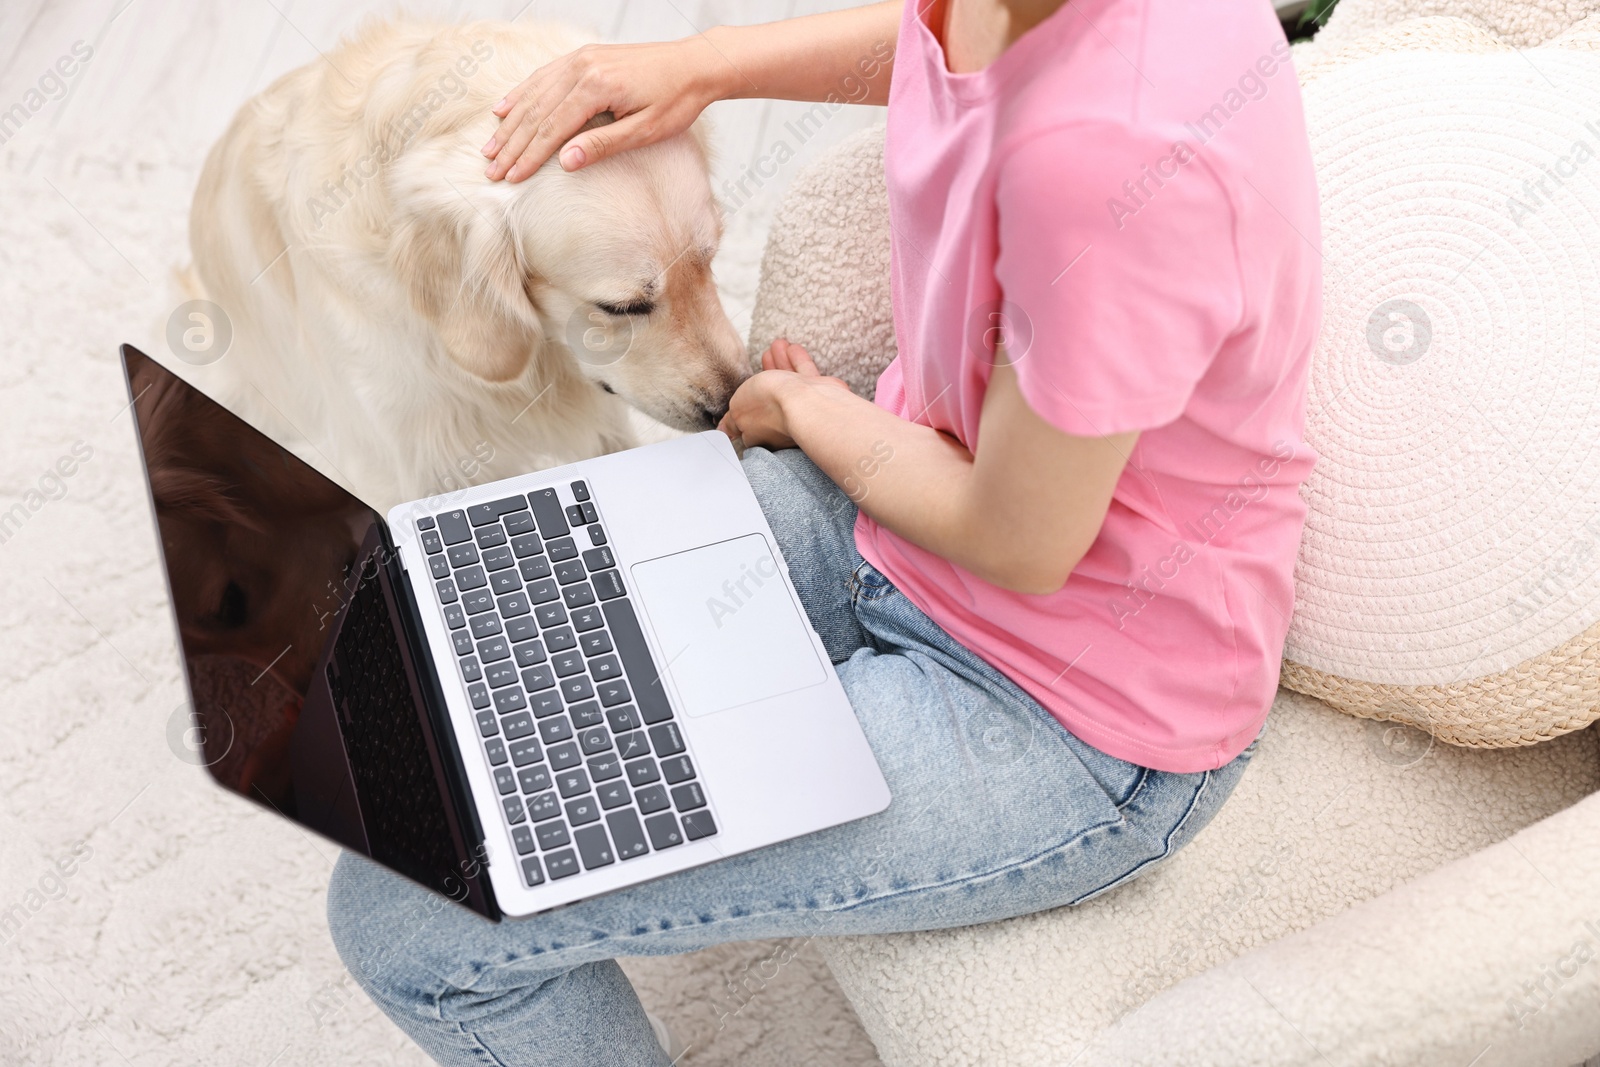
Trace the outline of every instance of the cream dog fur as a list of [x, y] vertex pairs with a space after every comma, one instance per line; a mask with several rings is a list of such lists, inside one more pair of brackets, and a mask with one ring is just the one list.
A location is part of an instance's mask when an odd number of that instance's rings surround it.
[[586, 42], [565, 27], [482, 22], [455, 26], [399, 20], [373, 23], [322, 59], [285, 76], [244, 106], [207, 160], [193, 203], [190, 234], [199, 294], [220, 306], [233, 327], [231, 349], [193, 378], [378, 507], [630, 446], [635, 441], [624, 402], [677, 430], [711, 429], [747, 369], [742, 343], [720, 306], [709, 268], [721, 236], [721, 218], [710, 189], [705, 135], [698, 129], [568, 175], [553, 162], [521, 185], [490, 182], [478, 148], [496, 128], [491, 105], [532, 69]]

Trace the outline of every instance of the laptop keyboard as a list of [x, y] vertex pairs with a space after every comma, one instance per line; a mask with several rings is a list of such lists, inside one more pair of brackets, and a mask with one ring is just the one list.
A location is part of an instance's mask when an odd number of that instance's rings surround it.
[[419, 519], [417, 526], [494, 782], [509, 837], [528, 887], [633, 859], [718, 833], [696, 770], [685, 746], [586, 482], [574, 481], [566, 505], [554, 487]]

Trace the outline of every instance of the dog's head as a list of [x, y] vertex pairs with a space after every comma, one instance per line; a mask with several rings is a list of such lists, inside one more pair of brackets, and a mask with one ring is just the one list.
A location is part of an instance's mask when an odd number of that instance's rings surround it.
[[743, 343], [721, 307], [710, 268], [721, 237], [721, 216], [709, 186], [706, 150], [697, 133], [688, 133], [567, 173], [553, 160], [522, 184], [492, 183], [481, 173], [485, 162], [475, 147], [493, 126], [487, 112], [464, 130], [414, 148], [395, 163], [389, 190], [395, 215], [390, 260], [411, 295], [412, 306], [435, 328], [451, 358], [470, 374], [494, 383], [523, 376], [532, 360], [561, 359], [572, 372], [670, 426], [691, 431], [714, 428], [748, 369]]

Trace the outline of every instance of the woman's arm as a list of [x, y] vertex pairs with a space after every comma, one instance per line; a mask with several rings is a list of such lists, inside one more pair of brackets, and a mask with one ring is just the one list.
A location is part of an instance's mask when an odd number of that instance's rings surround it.
[[[561, 147], [560, 166], [570, 171], [616, 153], [664, 139], [686, 130], [708, 104], [720, 99], [763, 97], [809, 101], [836, 97], [858, 103], [885, 104], [902, 0], [748, 27], [718, 27], [680, 41], [634, 45], [589, 45], [543, 66], [507, 94], [494, 110], [503, 120], [483, 151], [491, 160], [487, 176], [519, 181], [531, 174]], [[585, 123], [606, 110], [618, 121], [580, 133]]]
[[1135, 431], [1090, 439], [1063, 434], [1034, 413], [1021, 394], [1014, 371], [1004, 362], [995, 367], [983, 402], [976, 454], [941, 432], [899, 417], [849, 392], [839, 380], [821, 377], [804, 349], [780, 341], [763, 357], [764, 370], [735, 392], [723, 429], [749, 444], [782, 447], [797, 445], [872, 518], [908, 540], [994, 584], [1020, 593], [1047, 594], [1059, 589], [1098, 536], [1115, 487], [1138, 436]]

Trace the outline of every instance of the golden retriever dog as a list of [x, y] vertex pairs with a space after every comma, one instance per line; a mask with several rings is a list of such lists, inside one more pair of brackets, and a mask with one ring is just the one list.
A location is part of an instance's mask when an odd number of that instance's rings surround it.
[[321, 60], [289, 73], [245, 105], [208, 156], [193, 203], [190, 231], [197, 293], [221, 307], [232, 326], [231, 348], [192, 378], [378, 507], [631, 446], [635, 439], [626, 404], [679, 431], [713, 429], [747, 369], [743, 344], [720, 306], [710, 268], [721, 237], [721, 217], [709, 185], [706, 138], [700, 129], [568, 174], [554, 160], [520, 185], [489, 181], [479, 148], [499, 124], [489, 108], [534, 68], [586, 42], [565, 27], [484, 22], [454, 25], [397, 20], [370, 24]]

